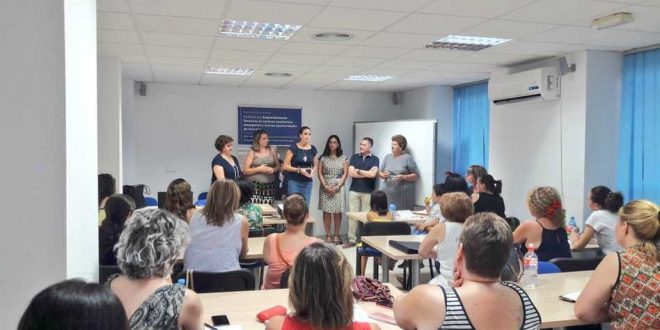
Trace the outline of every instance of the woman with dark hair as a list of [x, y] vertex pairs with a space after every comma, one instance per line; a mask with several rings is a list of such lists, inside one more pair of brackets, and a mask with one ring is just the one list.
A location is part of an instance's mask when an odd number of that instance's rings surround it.
[[54, 284], [43, 290], [33, 298], [20, 320], [17, 329], [22, 330], [57, 330], [61, 329], [78, 330], [96, 329], [101, 330], [128, 330], [128, 320], [124, 309], [119, 299], [111, 291], [96, 283], [89, 283], [76, 279], [72, 279]]
[[117, 260], [113, 250], [114, 246], [118, 241], [124, 226], [125, 222], [135, 209], [135, 204], [129, 196], [117, 194], [109, 197], [106, 203], [106, 210], [107, 218], [99, 228], [99, 265], [117, 265]]
[[189, 222], [195, 211], [195, 207], [193, 203], [193, 196], [190, 183], [181, 178], [179, 178], [174, 180], [168, 185], [164, 208], [173, 213], [183, 220]]
[[327, 330], [331, 329], [358, 330], [376, 330], [380, 328], [377, 324], [353, 321], [354, 307], [354, 300], [351, 289], [352, 269], [343, 254], [331, 246], [320, 243], [313, 243], [302, 250], [296, 259], [289, 280], [289, 303], [294, 313], [284, 316], [276, 316], [270, 319], [266, 326], [266, 330]]
[[107, 174], [99, 174], [98, 177], [98, 223], [99, 227], [106, 218], [106, 214], [104, 209], [107, 198], [116, 193], [116, 184], [115, 180], [112, 175], [105, 173]]
[[223, 179], [238, 180], [241, 176], [241, 171], [238, 160], [232, 153], [234, 139], [226, 135], [219, 135], [215, 142], [215, 147], [219, 153], [212, 159], [212, 176], [211, 185], [218, 179]]
[[254, 192], [250, 203], [257, 204], [273, 204], [275, 195], [275, 176], [278, 172], [280, 168], [279, 158], [276, 150], [269, 145], [269, 134], [264, 130], [256, 130], [253, 136], [252, 145], [246, 157], [243, 168], [243, 174], [246, 178], [254, 186]]
[[617, 242], [615, 236], [615, 227], [619, 219], [618, 211], [623, 205], [623, 195], [618, 192], [614, 192], [607, 187], [603, 186], [598, 186], [591, 189], [587, 199], [587, 203], [590, 209], [594, 211], [588, 218], [584, 224], [584, 233], [578, 234], [576, 230], [572, 230], [569, 236], [572, 246], [572, 250], [578, 251], [584, 248], [594, 235], [596, 235], [598, 244], [601, 250], [606, 254], [612, 252], [621, 251], [622, 247]]
[[[318, 168], [318, 176], [320, 183], [319, 202], [318, 207], [323, 213], [323, 219], [326, 236], [325, 241], [329, 243], [340, 244], [342, 243], [339, 233], [344, 209], [344, 195], [342, 189], [346, 181], [348, 173], [348, 163], [347, 158], [343, 153], [340, 140], [337, 135], [331, 135], [327, 141], [323, 153], [318, 159], [320, 165]], [[330, 234], [331, 223], [334, 216], [334, 239]]]
[[473, 193], [475, 188], [477, 184], [477, 180], [478, 178], [488, 174], [486, 168], [480, 165], [470, 165], [468, 168], [465, 178], [470, 185], [468, 193], [470, 195]]
[[313, 173], [317, 166], [317, 160], [316, 158], [317, 150], [315, 146], [311, 144], [311, 128], [304, 126], [299, 129], [299, 142], [291, 145], [287, 151], [284, 161], [283, 171], [287, 171], [287, 190], [288, 194], [298, 193], [305, 197], [307, 204], [311, 203], [311, 198], [313, 182]]
[[240, 196], [238, 213], [244, 216], [248, 221], [250, 230], [263, 230], [263, 220], [261, 208], [251, 202], [253, 196], [254, 190], [253, 184], [249, 181], [243, 180], [236, 181], [240, 191]]
[[384, 180], [382, 185], [382, 189], [387, 195], [390, 203], [394, 203], [399, 210], [412, 210], [415, 204], [415, 182], [418, 177], [418, 168], [412, 156], [405, 152], [407, 145], [407, 139], [402, 135], [394, 135], [391, 139], [391, 147], [392, 153], [386, 155], [383, 160], [379, 177]]
[[384, 220], [392, 220], [393, 213], [389, 211], [387, 195], [383, 191], [379, 190], [376, 190], [371, 193], [370, 200], [370, 211], [367, 212], [367, 221]]
[[451, 172], [446, 172], [446, 175], [444, 183], [434, 185], [433, 189], [433, 200], [436, 205], [430, 206], [427, 211], [431, 218], [430, 220], [422, 223], [415, 224], [416, 229], [415, 234], [420, 234], [424, 231], [428, 231], [432, 227], [439, 223], [445, 221], [445, 219], [441, 211], [441, 205], [440, 201], [442, 196], [447, 193], [456, 192], [460, 192], [469, 196], [468, 191], [468, 186], [466, 180], [459, 174]]
[[472, 195], [472, 201], [474, 205], [474, 213], [487, 212], [492, 212], [504, 219], [506, 218], [505, 213], [505, 206], [503, 198], [500, 196], [502, 187], [502, 182], [499, 180], [495, 180], [492, 175], [487, 174], [477, 178], [477, 183], [474, 187], [474, 192]]

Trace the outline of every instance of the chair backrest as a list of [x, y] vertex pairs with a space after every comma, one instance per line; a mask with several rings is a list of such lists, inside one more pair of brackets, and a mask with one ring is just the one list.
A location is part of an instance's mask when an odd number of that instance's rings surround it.
[[144, 197], [146, 207], [147, 206], [158, 206], [158, 202], [155, 198], [151, 197]]
[[116, 274], [121, 274], [121, 271], [119, 267], [115, 265], [100, 265], [99, 268], [99, 282], [100, 284], [104, 284], [111, 275]]
[[373, 236], [396, 235], [405, 235], [410, 234], [410, 227], [407, 223], [394, 221], [388, 222], [382, 222], [370, 222], [365, 224], [362, 230], [361, 236]]
[[553, 263], [540, 261], [538, 263], [538, 274], [542, 274], [559, 273], [561, 272], [561, 269], [554, 264]]
[[505, 220], [509, 225], [512, 231], [515, 231], [516, 229], [520, 224], [520, 222], [518, 218], [514, 217], [507, 217]]
[[[218, 273], [212, 272], [191, 271], [191, 277], [187, 282], [188, 287], [198, 293], [226, 292], [231, 291], [240, 291], [255, 290], [255, 278], [253, 273], [246, 269], [240, 269], [238, 270]], [[182, 278], [186, 279], [187, 271], [183, 271], [177, 276], [177, 280]]]
[[282, 288], [288, 288], [288, 281], [290, 274], [290, 270], [287, 269], [281, 276], [279, 287]]
[[198, 202], [200, 200], [206, 200], [207, 198], [207, 196], [208, 192], [203, 192], [199, 194], [197, 198]]
[[584, 259], [562, 258], [555, 258], [550, 260], [549, 262], [555, 265], [563, 272], [569, 272], [580, 271], [593, 270], [596, 268], [603, 258], [601, 257], [594, 258]]

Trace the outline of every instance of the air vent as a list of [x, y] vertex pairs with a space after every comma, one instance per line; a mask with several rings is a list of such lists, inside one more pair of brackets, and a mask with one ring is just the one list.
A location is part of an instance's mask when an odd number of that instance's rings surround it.
[[291, 73], [281, 72], [268, 72], [264, 74], [266, 76], [276, 78], [281, 78], [293, 76], [292, 75]]
[[335, 32], [322, 32], [324, 33], [319, 33], [312, 35], [312, 38], [317, 40], [329, 42], [339, 42], [348, 41], [352, 39], [353, 39], [353, 35], [347, 33]]

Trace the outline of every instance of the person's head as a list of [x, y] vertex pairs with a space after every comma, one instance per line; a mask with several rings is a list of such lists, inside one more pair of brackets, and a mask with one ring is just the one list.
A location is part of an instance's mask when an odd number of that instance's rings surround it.
[[495, 195], [500, 195], [502, 190], [502, 184], [501, 180], [495, 180], [491, 174], [487, 174], [482, 176], [478, 177], [477, 181], [477, 185], [475, 187], [477, 192], [486, 192], [491, 193]]
[[462, 223], [466, 221], [466, 219], [474, 213], [473, 203], [468, 195], [462, 192], [452, 192], [443, 194], [441, 198], [441, 213], [448, 221]]
[[537, 187], [530, 191], [527, 197], [527, 205], [530, 212], [535, 218], [546, 218], [552, 221], [552, 223], [559, 227], [565, 227], [565, 213], [559, 193], [555, 188], [549, 187]]
[[132, 198], [126, 195], [116, 194], [109, 197], [105, 204], [106, 220], [118, 225], [122, 227], [126, 220], [132, 213], [135, 209], [135, 204]]
[[381, 190], [375, 190], [371, 193], [370, 200], [370, 207], [371, 211], [377, 212], [379, 215], [383, 215], [387, 214], [388, 210], [388, 202], [387, 195]]
[[295, 260], [289, 281], [289, 303], [295, 312], [295, 316], [311, 325], [315, 329], [342, 329], [351, 324], [353, 319], [353, 306], [354, 302], [350, 285], [352, 278], [352, 269], [344, 255], [331, 246], [320, 243], [313, 243], [302, 250]]
[[617, 213], [623, 205], [623, 195], [619, 192], [614, 192], [607, 187], [603, 186], [596, 186], [590, 190], [587, 203], [589, 208], [595, 211], [598, 210], [606, 210], [612, 213]]
[[118, 242], [114, 248], [117, 258], [117, 263], [123, 274], [130, 279], [147, 279], [153, 277], [165, 278], [171, 275], [173, 266], [177, 258], [182, 255], [189, 242], [188, 225], [172, 213], [162, 209], [145, 209], [134, 213], [128, 220]]
[[406, 150], [407, 146], [407, 139], [402, 135], [398, 134], [391, 137], [391, 149], [393, 154], [398, 154], [402, 153]]
[[106, 198], [116, 193], [116, 183], [114, 178], [109, 174], [105, 173], [98, 175], [98, 205], [100, 206], [102, 201]]
[[467, 180], [472, 186], [476, 186], [477, 182], [477, 178], [478, 178], [487, 174], [488, 174], [486, 168], [480, 165], [473, 165], [469, 166], [466, 174], [466, 178]]
[[513, 240], [512, 233], [507, 223], [501, 218], [494, 213], [486, 212], [471, 215], [465, 222], [462, 233], [459, 238], [459, 250], [456, 259], [456, 264], [464, 266], [467, 271], [478, 276], [489, 279], [498, 279], [509, 258], [513, 244]]
[[239, 206], [242, 206], [250, 202], [253, 196], [254, 192], [254, 185], [250, 182], [246, 180], [239, 180], [237, 183], [238, 186], [240, 191], [240, 195]]
[[620, 209], [619, 213], [620, 219], [615, 228], [615, 236], [619, 244], [626, 247], [627, 237], [631, 237], [640, 241], [643, 250], [656, 258], [660, 262], [660, 254], [658, 250], [660, 243], [660, 209], [657, 204], [647, 200], [635, 200], [628, 203]]
[[78, 279], [71, 279], [54, 284], [39, 292], [31, 301], [19, 322], [17, 330], [53, 330], [60, 329], [83, 330], [89, 329], [110, 330], [116, 330], [128, 329], [128, 320], [124, 309], [119, 299], [108, 288], [96, 283], [87, 283]]
[[308, 206], [303, 196], [296, 194], [288, 196], [284, 201], [283, 206], [283, 215], [285, 219], [289, 225], [302, 225], [305, 221], [308, 216], [309, 212]]
[[229, 136], [225, 135], [220, 135], [216, 138], [215, 143], [215, 145], [216, 151], [217, 149], [219, 153], [227, 155], [231, 155], [233, 148], [233, 143], [234, 139]]
[[187, 221], [186, 216], [186, 211], [194, 207], [193, 198], [191, 186], [188, 182], [181, 178], [179, 178], [174, 180], [169, 184], [167, 189], [164, 207], [167, 210], [173, 213], [182, 219]]
[[327, 140], [324, 150], [322, 154], [319, 158], [319, 159], [325, 156], [329, 156], [334, 153], [337, 157], [341, 156], [343, 153], [341, 146], [341, 142], [338, 136], [336, 135], [331, 135]]
[[369, 137], [364, 137], [360, 142], [359, 146], [359, 150], [360, 154], [364, 155], [368, 155], [370, 153], [373, 146], [373, 139]]
[[234, 214], [239, 208], [240, 195], [241, 195], [239, 188], [235, 182], [231, 180], [220, 179], [214, 182], [208, 192], [206, 205], [202, 208], [201, 212], [206, 218], [208, 224], [218, 226], [220, 227], [233, 218]]
[[440, 184], [437, 188], [438, 189], [434, 188], [434, 193], [435, 191], [437, 197], [443, 196], [442, 194], [450, 192], [462, 192], [468, 195], [468, 186], [466, 180], [459, 174], [450, 172], [446, 175], [444, 183]]
[[308, 127], [308, 126], [304, 126], [300, 128], [298, 133], [300, 141], [307, 144], [311, 142], [311, 128]]
[[269, 136], [267, 131], [263, 130], [258, 130], [254, 132], [252, 142], [252, 147], [251, 145], [252, 150], [258, 152], [263, 148], [267, 148], [269, 145]]

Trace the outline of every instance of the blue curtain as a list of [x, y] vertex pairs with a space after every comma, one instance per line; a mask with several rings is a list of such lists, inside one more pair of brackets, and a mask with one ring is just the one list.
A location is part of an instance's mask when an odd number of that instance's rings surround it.
[[488, 168], [489, 132], [489, 120], [490, 106], [488, 96], [488, 83], [480, 83], [473, 85], [454, 88], [453, 93], [453, 171], [464, 175], [467, 169], [471, 165], [481, 165]]
[[624, 58], [620, 131], [620, 138], [619, 155], [617, 167], [617, 184], [627, 200], [644, 198], [660, 203], [660, 49], [633, 54], [627, 55]]

